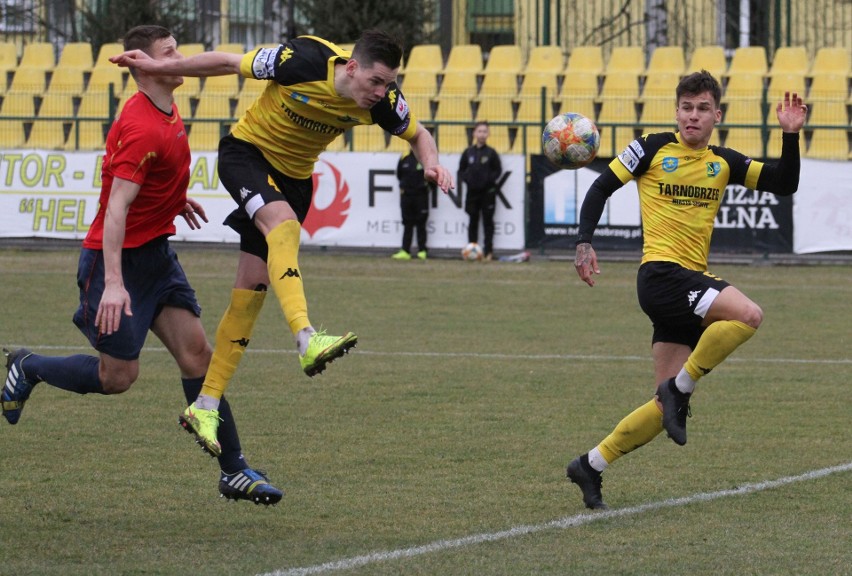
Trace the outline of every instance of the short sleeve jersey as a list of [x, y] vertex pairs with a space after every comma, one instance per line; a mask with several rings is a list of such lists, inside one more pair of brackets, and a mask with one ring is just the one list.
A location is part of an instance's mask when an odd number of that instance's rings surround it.
[[169, 115], [156, 107], [141, 91], [128, 99], [121, 113], [116, 119], [108, 133], [102, 168], [102, 185], [97, 213], [83, 242], [84, 248], [103, 249], [104, 218], [114, 179], [119, 178], [139, 184], [140, 189], [127, 214], [124, 248], [135, 248], [161, 236], [175, 234], [174, 219], [186, 205], [186, 193], [189, 180], [190, 153], [185, 128], [175, 105]]
[[243, 56], [240, 73], [245, 77], [269, 81], [266, 88], [239, 120], [232, 132], [233, 136], [256, 145], [275, 169], [292, 178], [309, 178], [320, 153], [336, 138], [354, 126], [376, 124], [393, 135], [407, 140], [413, 137], [417, 125], [400, 90], [395, 83], [391, 84], [383, 99], [369, 109], [359, 108], [354, 100], [338, 95], [334, 87], [335, 65], [345, 63], [352, 54], [323, 39], [303, 35], [275, 48], [260, 48]]
[[637, 180], [644, 239], [643, 261], [671, 261], [693, 270], [706, 271], [714, 220], [728, 184], [738, 184], [755, 189], [763, 164], [731, 149], [711, 145], [699, 150], [693, 150], [682, 143], [679, 133], [656, 133], [644, 135], [630, 144], [608, 165], [623, 184], [633, 179]]

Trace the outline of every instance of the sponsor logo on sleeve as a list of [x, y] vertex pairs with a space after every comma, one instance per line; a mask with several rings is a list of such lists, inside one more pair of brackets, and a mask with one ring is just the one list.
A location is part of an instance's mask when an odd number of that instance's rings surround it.
[[397, 100], [394, 108], [398, 116], [401, 120], [405, 120], [409, 113], [409, 108], [407, 103], [403, 97], [399, 96]]
[[255, 78], [260, 79], [268, 79], [274, 77], [274, 70], [275, 56], [277, 52], [277, 48], [263, 48], [257, 52], [252, 63], [252, 71]]
[[620, 161], [629, 172], [633, 173], [638, 166], [640, 160], [645, 154], [644, 150], [641, 146], [638, 141], [634, 140], [617, 156]]

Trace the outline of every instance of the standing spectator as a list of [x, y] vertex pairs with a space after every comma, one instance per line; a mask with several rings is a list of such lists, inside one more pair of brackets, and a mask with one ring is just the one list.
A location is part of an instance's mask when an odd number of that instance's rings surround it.
[[494, 216], [496, 201], [498, 179], [502, 172], [501, 160], [497, 152], [486, 144], [489, 133], [489, 126], [484, 120], [476, 123], [473, 132], [474, 143], [461, 156], [459, 168], [460, 179], [466, 184], [467, 192], [465, 203], [465, 211], [469, 216], [468, 239], [469, 243], [478, 243], [480, 215], [482, 218], [484, 233], [484, 260], [493, 260]]
[[391, 257], [400, 260], [408, 260], [412, 258], [410, 251], [415, 227], [417, 232], [417, 239], [418, 247], [417, 258], [423, 260], [427, 259], [427, 228], [430, 194], [432, 190], [425, 179], [424, 170], [422, 165], [413, 153], [409, 152], [401, 157], [397, 165], [396, 174], [399, 181], [401, 214], [404, 228], [401, 249]]

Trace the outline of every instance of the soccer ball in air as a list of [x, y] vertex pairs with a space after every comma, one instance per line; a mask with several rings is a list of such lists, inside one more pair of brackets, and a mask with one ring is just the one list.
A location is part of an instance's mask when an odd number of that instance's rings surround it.
[[577, 169], [587, 165], [594, 159], [598, 151], [600, 143], [600, 135], [594, 123], [586, 117], [577, 113], [567, 112], [559, 115], [550, 120], [543, 131], [542, 138], [543, 153], [555, 166], [565, 169]]
[[469, 261], [478, 261], [482, 260], [483, 256], [483, 252], [481, 248], [478, 243], [468, 243], [462, 250], [461, 254], [463, 259]]

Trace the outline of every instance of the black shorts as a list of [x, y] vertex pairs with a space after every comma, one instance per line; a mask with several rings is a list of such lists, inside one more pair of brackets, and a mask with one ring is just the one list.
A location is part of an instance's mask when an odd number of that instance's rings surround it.
[[640, 306], [653, 323], [654, 330], [652, 342], [665, 342], [681, 344], [694, 348], [704, 330], [701, 324], [710, 306], [716, 297], [729, 283], [710, 273], [689, 270], [673, 262], [655, 261], [643, 264], [639, 269], [637, 277], [637, 292]]
[[296, 214], [299, 222], [303, 223], [311, 205], [313, 190], [312, 178], [298, 179], [284, 175], [270, 164], [256, 146], [229, 135], [221, 139], [219, 147], [218, 166], [219, 179], [239, 206], [223, 222], [240, 234], [240, 250], [267, 260], [268, 247], [263, 235], [256, 227], [253, 222], [254, 215], [258, 209], [267, 204], [277, 201], [286, 201]]
[[402, 220], [404, 224], [415, 224], [428, 221], [429, 209], [429, 196], [428, 192], [423, 193], [411, 192], [406, 192], [401, 195], [401, 210]]
[[100, 333], [95, 319], [105, 286], [103, 251], [83, 248], [79, 257], [77, 279], [79, 289], [80, 305], [73, 317], [74, 323], [86, 337], [95, 350], [123, 360], [134, 360], [138, 358], [148, 332], [164, 306], [187, 309], [198, 317], [201, 313], [201, 308], [180, 264], [166, 237], [161, 237], [136, 248], [121, 250], [123, 283], [130, 296], [133, 316], [123, 315], [117, 332], [108, 335]]

